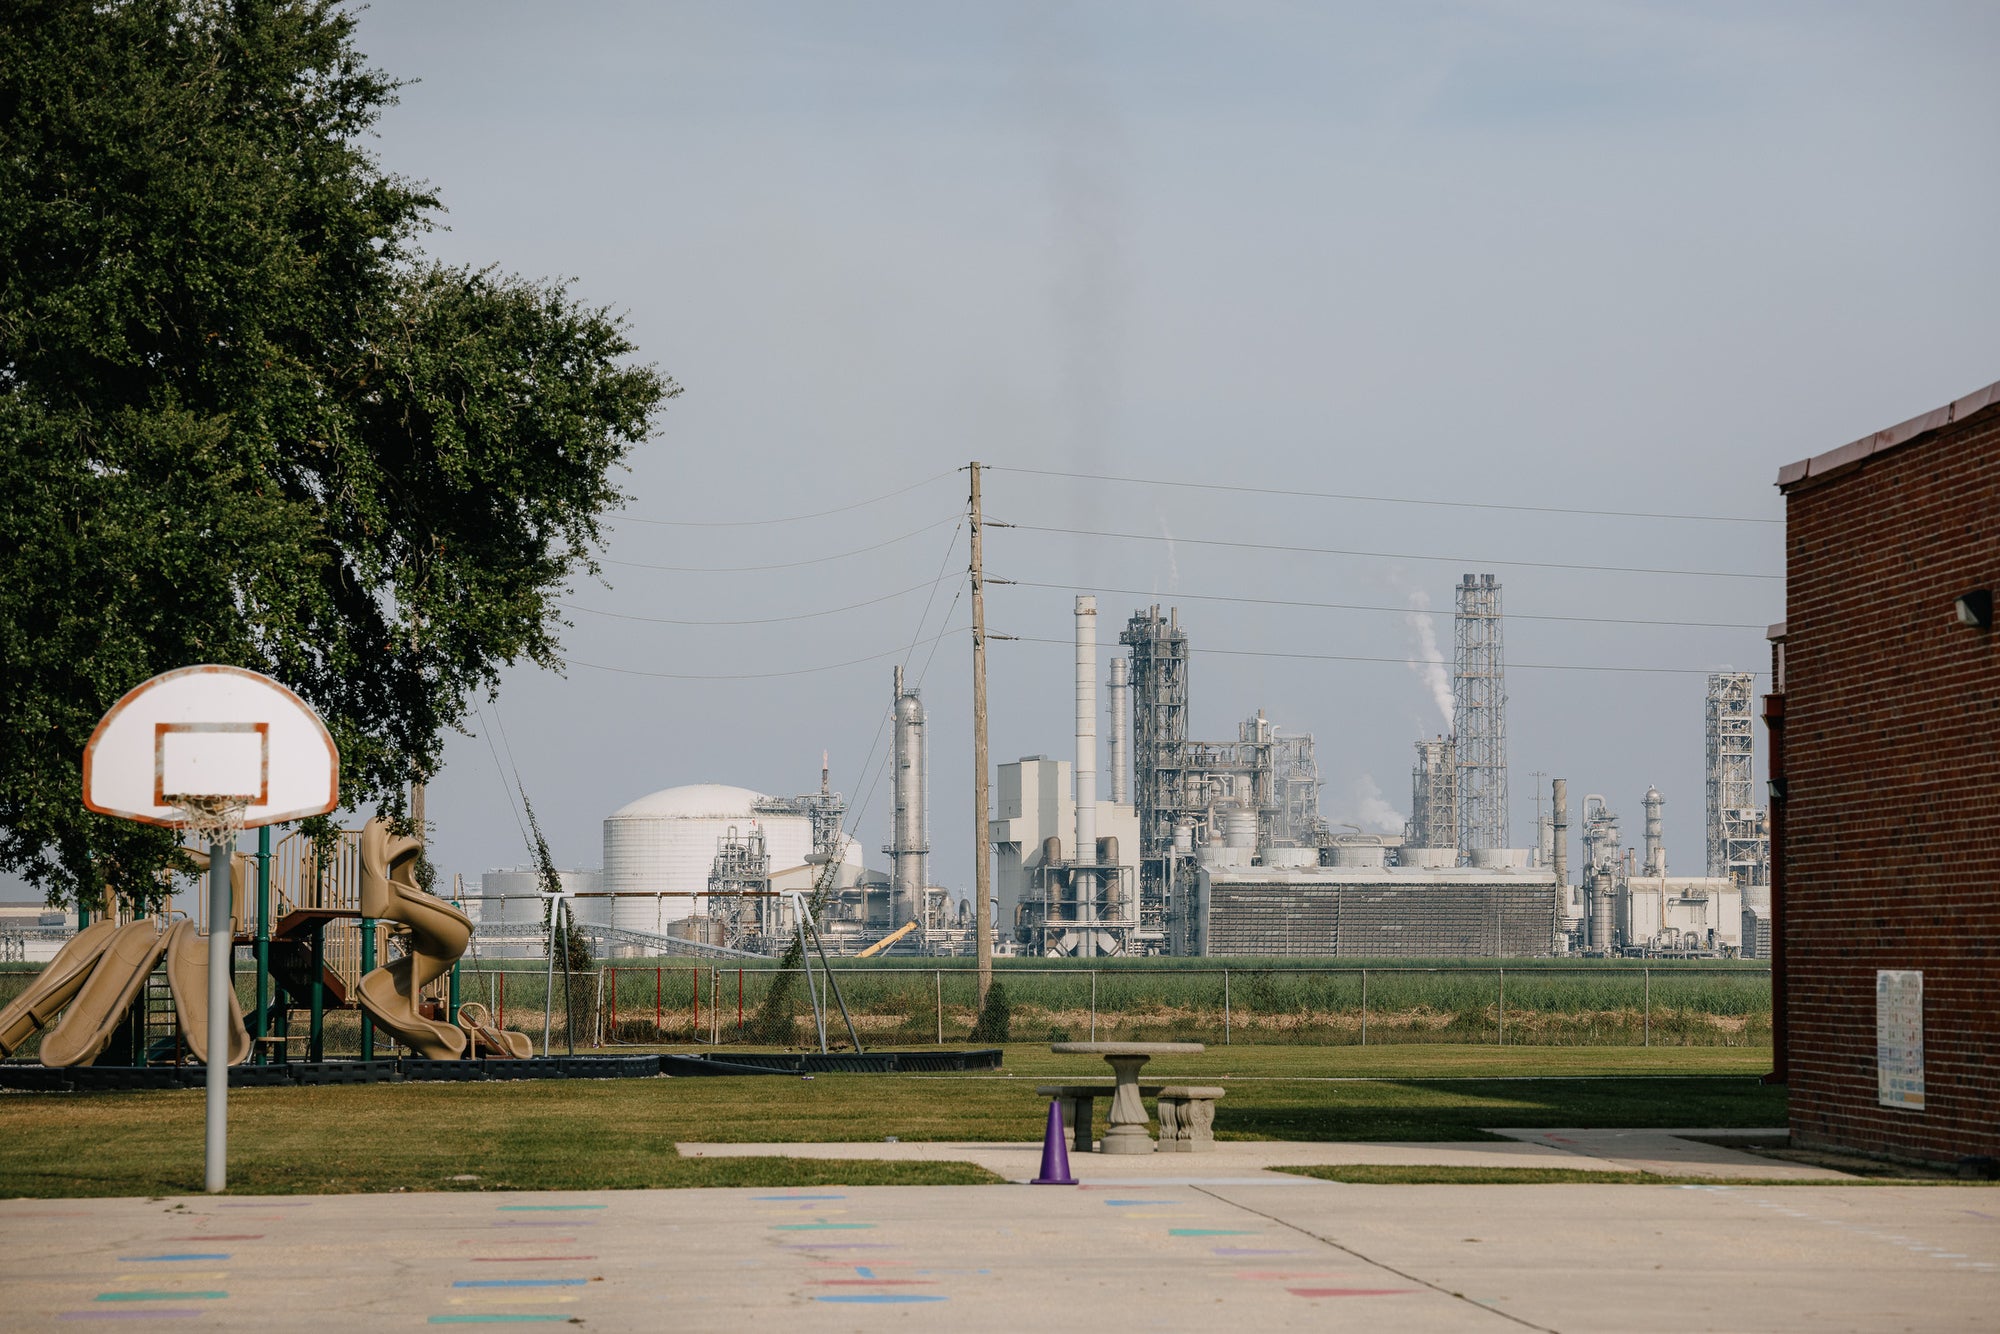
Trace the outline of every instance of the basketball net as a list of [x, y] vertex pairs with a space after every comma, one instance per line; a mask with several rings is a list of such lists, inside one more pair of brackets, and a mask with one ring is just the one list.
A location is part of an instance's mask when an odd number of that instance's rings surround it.
[[249, 803], [247, 797], [180, 794], [167, 794], [163, 800], [179, 812], [182, 830], [195, 834], [203, 850], [219, 844], [234, 851], [237, 837], [243, 829]]

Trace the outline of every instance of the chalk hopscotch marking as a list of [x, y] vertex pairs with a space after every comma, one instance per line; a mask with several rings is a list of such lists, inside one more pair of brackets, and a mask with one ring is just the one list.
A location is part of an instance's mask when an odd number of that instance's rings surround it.
[[61, 1321], [138, 1319], [149, 1320], [168, 1318], [197, 1317], [208, 1313], [205, 1308], [149, 1308], [141, 1310], [98, 1310], [75, 1311], [60, 1313], [56, 1318]]
[[453, 1288], [524, 1288], [585, 1286], [589, 1280], [579, 1278], [525, 1279], [494, 1279], [458, 1280], [453, 1283]]
[[846, 1196], [842, 1194], [796, 1194], [794, 1195], [775, 1195], [752, 1198], [758, 1202], [782, 1202], [787, 1203], [803, 1201], [827, 1201], [846, 1200]]
[[225, 1291], [148, 1290], [98, 1293], [93, 1300], [100, 1302], [136, 1302], [197, 1300], [201, 1301], [226, 1299], [229, 1294]]
[[265, 1234], [216, 1234], [165, 1238], [164, 1240], [176, 1242], [197, 1242], [210, 1243], [224, 1241], [239, 1241], [264, 1239]]
[[1170, 1228], [1167, 1235], [1174, 1236], [1200, 1237], [1211, 1236], [1241, 1236], [1256, 1235], [1256, 1230], [1240, 1229], [1194, 1228]]
[[865, 1223], [829, 1222], [820, 1221], [811, 1223], [781, 1224], [771, 1225], [772, 1230], [793, 1231], [871, 1230], [877, 1225]]
[[165, 1254], [118, 1257], [121, 1263], [173, 1263], [197, 1261], [229, 1261], [232, 1257], [231, 1253], [169, 1253]]
[[571, 1317], [558, 1313], [467, 1313], [429, 1316], [427, 1323], [433, 1325], [473, 1324], [478, 1323], [539, 1323], [568, 1322]]
[[472, 1257], [467, 1257], [471, 1262], [482, 1263], [514, 1263], [576, 1261], [587, 1261], [599, 1259], [593, 1255], [553, 1255], [549, 1256]]
[[1361, 1297], [1393, 1295], [1404, 1295], [1418, 1291], [1410, 1289], [1325, 1288], [1286, 1288], [1287, 1292], [1292, 1295], [1304, 1298], [1328, 1298]]

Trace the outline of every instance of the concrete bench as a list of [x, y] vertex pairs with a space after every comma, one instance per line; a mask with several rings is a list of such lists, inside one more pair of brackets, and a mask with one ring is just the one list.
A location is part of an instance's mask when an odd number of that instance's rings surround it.
[[[1225, 1088], [1204, 1086], [1140, 1084], [1140, 1096], [1157, 1099], [1161, 1136], [1154, 1149], [1161, 1152], [1194, 1152], [1211, 1150], [1214, 1144], [1212, 1130], [1215, 1101], [1226, 1094]], [[1095, 1099], [1112, 1097], [1116, 1086], [1109, 1084], [1037, 1086], [1036, 1095], [1057, 1099], [1065, 1127], [1070, 1130], [1073, 1152], [1093, 1152], [1093, 1106]]]

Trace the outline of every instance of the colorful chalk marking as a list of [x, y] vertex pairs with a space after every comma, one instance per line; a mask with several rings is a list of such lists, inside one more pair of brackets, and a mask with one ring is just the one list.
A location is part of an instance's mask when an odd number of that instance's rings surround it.
[[1173, 1228], [1168, 1230], [1169, 1236], [1233, 1236], [1256, 1235], [1256, 1230], [1200, 1228]]
[[150, 1308], [142, 1310], [75, 1311], [60, 1313], [56, 1318], [62, 1321], [139, 1319], [146, 1320], [202, 1316], [209, 1313], [205, 1308]]
[[1417, 1291], [1406, 1289], [1322, 1288], [1286, 1288], [1291, 1295], [1307, 1298], [1322, 1298], [1355, 1297], [1391, 1295], [1403, 1295]]
[[1304, 1251], [1284, 1249], [1266, 1249], [1231, 1247], [1212, 1248], [1211, 1253], [1220, 1256], [1284, 1256], [1304, 1254]]
[[265, 1234], [218, 1234], [167, 1238], [164, 1240], [179, 1242], [201, 1242], [210, 1243], [220, 1241], [239, 1241], [264, 1239]]
[[498, 1206], [500, 1212], [537, 1212], [602, 1210], [609, 1207], [604, 1204], [563, 1204], [561, 1205], [522, 1205]]
[[840, 1294], [816, 1296], [812, 1299], [819, 1302], [845, 1304], [902, 1304], [940, 1302], [948, 1300], [946, 1296], [930, 1294], [898, 1294], [873, 1293], [869, 1294]]
[[1103, 1203], [1108, 1207], [1168, 1206], [1176, 1206], [1186, 1203], [1182, 1201], [1150, 1200], [1107, 1200]]
[[143, 1290], [133, 1291], [99, 1293], [93, 1300], [100, 1302], [139, 1302], [185, 1300], [225, 1300], [229, 1294], [225, 1291]]
[[559, 1255], [553, 1256], [485, 1257], [467, 1257], [471, 1262], [482, 1263], [515, 1263], [571, 1261], [586, 1261], [598, 1259], [593, 1255]]
[[901, 1249], [900, 1244], [879, 1243], [789, 1243], [779, 1249], [815, 1251], [873, 1250]]
[[572, 1317], [558, 1313], [481, 1313], [477, 1314], [460, 1314], [434, 1315], [428, 1318], [427, 1324], [438, 1325], [485, 1323], [535, 1323], [568, 1322]]
[[861, 1230], [872, 1229], [877, 1225], [864, 1223], [843, 1223], [815, 1222], [800, 1224], [784, 1224], [772, 1225], [772, 1230], [799, 1231], [844, 1230]]
[[455, 1288], [509, 1288], [585, 1286], [589, 1280], [577, 1278], [560, 1278], [556, 1279], [503, 1279], [481, 1280], [457, 1280], [451, 1285]]
[[854, 1286], [858, 1287], [897, 1286], [929, 1286], [934, 1285], [928, 1280], [881, 1278], [855, 1278], [853, 1279], [837, 1279], [815, 1280], [820, 1286]]
[[781, 1195], [758, 1197], [751, 1197], [758, 1202], [777, 1202], [822, 1201], [845, 1200], [847, 1196], [840, 1194], [799, 1194], [795, 1195]]
[[227, 1261], [233, 1257], [228, 1253], [170, 1253], [158, 1255], [119, 1257], [120, 1262], [129, 1263], [173, 1263], [195, 1261]]

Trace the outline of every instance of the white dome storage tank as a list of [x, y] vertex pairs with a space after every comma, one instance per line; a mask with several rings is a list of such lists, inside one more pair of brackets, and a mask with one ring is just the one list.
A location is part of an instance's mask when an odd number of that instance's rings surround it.
[[[693, 784], [656, 791], [612, 813], [603, 825], [604, 890], [617, 894], [673, 893], [677, 896], [659, 900], [635, 897], [611, 898], [611, 926], [651, 932], [696, 911], [690, 892], [705, 891], [720, 841], [732, 834], [743, 838], [755, 828], [763, 833], [772, 874], [804, 864], [812, 849], [812, 821], [803, 814], [759, 812], [758, 807], [774, 800], [750, 789], [720, 784]], [[843, 839], [841, 860], [859, 865], [859, 848], [851, 839]]]

